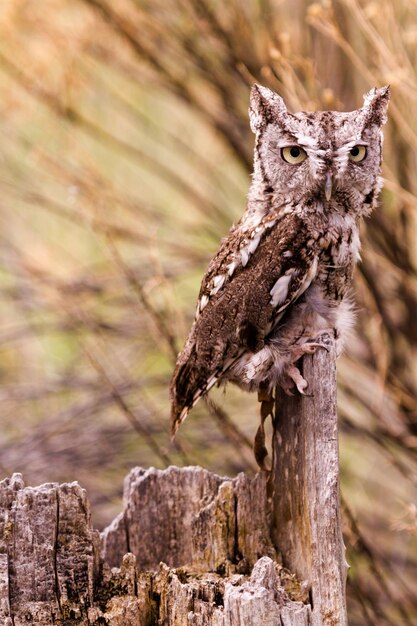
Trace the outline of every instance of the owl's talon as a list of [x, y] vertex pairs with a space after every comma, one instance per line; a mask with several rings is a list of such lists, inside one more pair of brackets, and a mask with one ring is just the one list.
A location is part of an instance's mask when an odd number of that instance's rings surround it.
[[321, 348], [325, 350], [327, 352], [331, 351], [330, 350], [329, 346], [323, 343], [317, 342], [313, 342], [315, 343], [309, 345], [315, 345], [315, 349], [313, 353], [319, 348]]
[[308, 382], [304, 379], [298, 368], [294, 365], [291, 365], [286, 372], [287, 376], [292, 380], [300, 394], [305, 395], [305, 390], [308, 386]]
[[327, 346], [323, 345], [322, 343], [316, 342], [312, 342], [307, 344], [310, 348], [309, 352], [310, 354], [314, 354], [319, 348], [324, 348], [327, 352], [328, 350]]
[[313, 354], [320, 348], [322, 348], [329, 352], [329, 347], [322, 343], [315, 341], [313, 342], [307, 342], [299, 346], [293, 350], [292, 355], [295, 361], [305, 355], [309, 354]]

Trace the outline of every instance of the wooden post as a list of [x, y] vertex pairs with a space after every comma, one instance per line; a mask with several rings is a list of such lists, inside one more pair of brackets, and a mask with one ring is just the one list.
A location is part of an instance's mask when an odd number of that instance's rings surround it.
[[339, 483], [338, 431], [336, 401], [336, 358], [334, 341], [326, 335], [325, 342], [327, 349], [319, 349], [314, 355], [303, 357], [303, 375], [309, 384], [306, 396], [296, 395], [290, 397], [281, 392], [277, 391], [274, 443], [273, 490], [273, 540], [282, 556], [284, 564], [305, 583], [309, 592], [313, 626], [345, 626], [347, 622], [345, 589], [347, 569], [341, 526]]
[[[343, 626], [347, 625], [345, 595], [346, 569], [340, 523], [334, 345], [329, 339], [329, 352], [322, 350], [304, 360], [304, 371], [312, 397], [278, 397], [276, 432], [274, 436], [273, 498], [268, 497], [268, 475], [263, 471], [252, 479], [242, 474], [233, 479], [221, 477], [197, 467], [160, 470], [135, 468], [125, 480], [124, 509], [101, 535], [91, 526], [90, 507], [86, 492], [76, 483], [60, 485], [49, 483], [36, 488], [26, 487], [20, 474], [0, 482], [0, 623], [9, 626], [37, 625], [94, 626], [150, 626], [157, 623], [172, 626]], [[281, 551], [285, 565], [306, 584], [301, 584], [278, 563], [276, 545]]]

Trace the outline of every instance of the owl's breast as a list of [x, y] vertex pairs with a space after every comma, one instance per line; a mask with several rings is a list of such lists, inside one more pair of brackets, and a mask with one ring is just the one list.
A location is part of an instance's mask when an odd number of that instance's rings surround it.
[[351, 228], [337, 232], [334, 236], [329, 238], [322, 250], [319, 257], [319, 262], [317, 275], [317, 279], [326, 298], [330, 301], [339, 302], [344, 298], [350, 287], [352, 280], [353, 270], [359, 258], [359, 236], [356, 229]]

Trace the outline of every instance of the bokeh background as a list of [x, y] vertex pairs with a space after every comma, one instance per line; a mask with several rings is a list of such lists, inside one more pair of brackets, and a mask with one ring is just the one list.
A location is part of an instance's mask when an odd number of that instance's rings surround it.
[[351, 566], [348, 591], [351, 626], [417, 624], [417, 179], [417, 0], [330, 0], [312, 3], [305, 0], [41, 0], [3, 0], [0, 5], [0, 420], [0, 471], [4, 476], [20, 470], [28, 484], [77, 480], [89, 491], [96, 527], [103, 528], [121, 509], [122, 478], [133, 465], [199, 464], [224, 475], [256, 471], [251, 447], [258, 420], [257, 398], [231, 388], [211, 394], [217, 405], [199, 404], [180, 432], [176, 446], [170, 443], [168, 386], [175, 359], [191, 323], [201, 277], [222, 236], [243, 212], [250, 179], [253, 142], [247, 115], [249, 88], [255, 80], [280, 92], [291, 110], [328, 108], [347, 110], [361, 106], [363, 93], [371, 87], [391, 83], [392, 99], [384, 146], [384, 189], [379, 208], [363, 227], [363, 262], [356, 272], [357, 325], [354, 338], [338, 365], [341, 462], [345, 536]]

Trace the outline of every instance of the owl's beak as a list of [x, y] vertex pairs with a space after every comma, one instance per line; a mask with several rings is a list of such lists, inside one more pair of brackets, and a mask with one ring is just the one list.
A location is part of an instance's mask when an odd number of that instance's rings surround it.
[[326, 200], [329, 201], [331, 197], [332, 193], [333, 180], [332, 179], [332, 174], [331, 172], [327, 172], [325, 179], [324, 191]]

